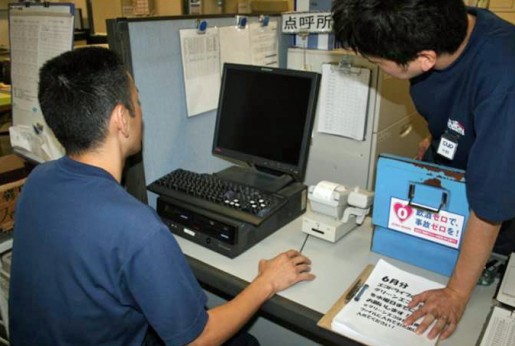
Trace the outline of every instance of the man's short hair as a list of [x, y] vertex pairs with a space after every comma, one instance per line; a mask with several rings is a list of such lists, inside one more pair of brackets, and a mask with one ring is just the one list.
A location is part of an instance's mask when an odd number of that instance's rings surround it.
[[351, 49], [367, 57], [375, 57], [393, 61], [400, 65], [405, 65], [417, 58], [417, 54], [424, 50], [433, 50], [439, 55], [445, 53], [452, 54], [457, 50], [465, 38], [467, 30], [467, 12], [463, 0], [334, 0], [332, 9], [334, 22], [333, 28], [336, 39], [341, 43], [344, 48]]
[[40, 69], [38, 97], [42, 112], [45, 120], [65, 149], [67, 154], [78, 154], [93, 149], [102, 143], [107, 134], [107, 125], [113, 110], [118, 104], [123, 104], [133, 115], [133, 107], [131, 99], [130, 77], [121, 59], [111, 50], [98, 47], [88, 47], [66, 52], [46, 62]]

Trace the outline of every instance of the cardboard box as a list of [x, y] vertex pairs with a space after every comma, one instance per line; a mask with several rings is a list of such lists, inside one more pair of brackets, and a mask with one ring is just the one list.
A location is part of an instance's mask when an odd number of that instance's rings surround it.
[[390, 155], [381, 155], [378, 160], [376, 176], [373, 218], [374, 230], [372, 242], [372, 251], [433, 271], [447, 276], [451, 275], [458, 257], [469, 214], [469, 209], [466, 197], [464, 171]]
[[13, 154], [9, 154], [11, 155], [0, 156], [0, 186], [9, 183], [25, 178], [28, 174], [29, 170], [26, 165], [26, 162], [18, 156]]
[[0, 185], [0, 231], [7, 232], [12, 230], [14, 225], [14, 218], [16, 203], [17, 199], [21, 192], [25, 179], [22, 179], [11, 183]]
[[12, 230], [14, 223], [14, 217], [16, 201], [20, 193], [26, 177], [28, 175], [29, 171], [24, 160], [15, 155], [8, 155], [0, 157], [0, 231], [6, 232]]

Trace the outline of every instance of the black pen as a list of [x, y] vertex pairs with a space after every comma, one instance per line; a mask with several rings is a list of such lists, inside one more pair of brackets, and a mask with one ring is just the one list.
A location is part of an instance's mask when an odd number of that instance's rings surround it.
[[359, 301], [361, 297], [364, 292], [369, 286], [368, 284], [364, 284], [361, 288], [361, 289], [358, 293], [354, 298], [355, 301]]
[[349, 292], [345, 297], [345, 301], [346, 303], [350, 301], [359, 290], [360, 289], [362, 285], [361, 280], [358, 280], [350, 290]]

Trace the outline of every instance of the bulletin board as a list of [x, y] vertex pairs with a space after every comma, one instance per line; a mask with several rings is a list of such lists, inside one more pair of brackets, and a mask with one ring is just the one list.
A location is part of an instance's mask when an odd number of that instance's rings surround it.
[[[134, 162], [127, 173], [127, 184], [132, 193], [141, 200], [146, 201], [146, 186], [158, 178], [177, 168], [181, 168], [203, 173], [212, 173], [232, 165], [227, 161], [214, 157], [211, 153], [216, 117], [216, 108], [192, 117], [188, 117], [181, 51], [180, 31], [186, 29], [196, 29], [199, 21], [205, 20], [207, 28], [237, 26], [238, 16], [213, 15], [203, 17], [192, 16], [181, 17], [123, 18], [107, 21], [108, 40], [110, 48], [118, 52], [124, 59], [133, 75], [138, 88], [143, 111], [144, 133], [142, 157]], [[287, 51], [291, 39], [290, 35], [283, 35], [278, 30], [278, 67], [286, 67]], [[259, 22], [260, 16], [246, 16], [248, 24]], [[150, 205], [155, 205], [156, 196], [149, 192], [148, 201]], [[270, 20], [277, 20], [280, 29], [280, 16], [270, 16]], [[249, 47], [240, 47], [243, 51]]]

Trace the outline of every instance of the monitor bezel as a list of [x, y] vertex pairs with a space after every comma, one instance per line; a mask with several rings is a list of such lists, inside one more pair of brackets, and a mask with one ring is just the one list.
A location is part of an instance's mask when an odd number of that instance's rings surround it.
[[[317, 105], [320, 86], [321, 75], [315, 72], [272, 67], [229, 63], [225, 63], [223, 68], [214, 134], [212, 150], [212, 154], [222, 158], [246, 163], [260, 171], [275, 175], [281, 175], [286, 174], [292, 177], [296, 182], [303, 182], [306, 174], [310, 146]], [[227, 74], [234, 70], [253, 73], [269, 73], [306, 79], [311, 81], [310, 85], [309, 98], [304, 123], [304, 130], [299, 155], [299, 160], [296, 165], [281, 162], [258, 156], [240, 152], [217, 145], [219, 141], [219, 133], [226, 90]], [[291, 102], [295, 102], [293, 94]]]

